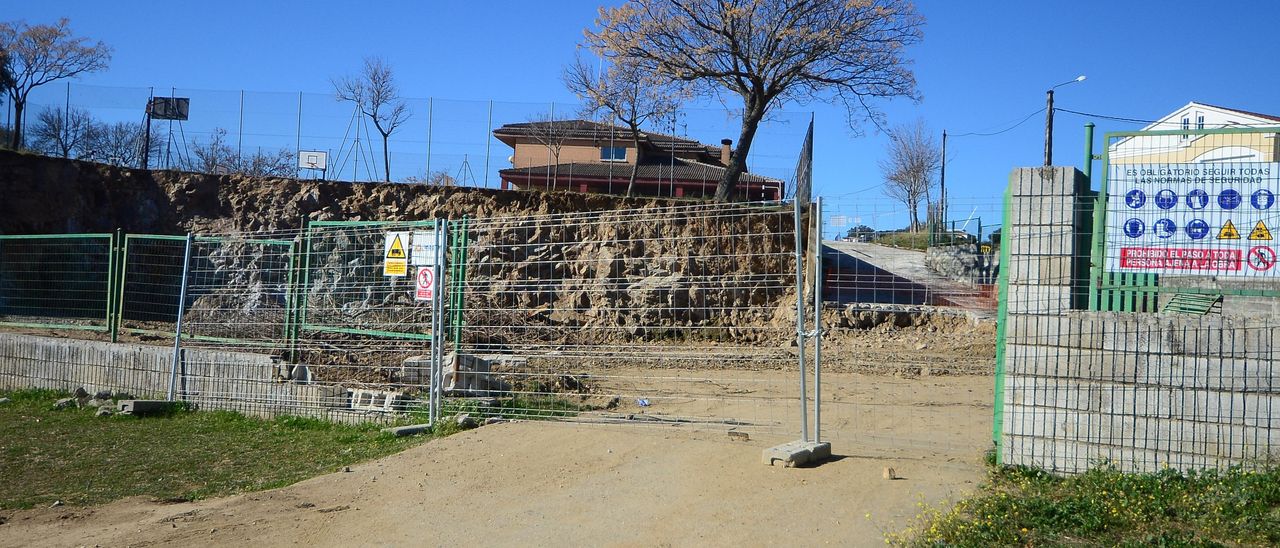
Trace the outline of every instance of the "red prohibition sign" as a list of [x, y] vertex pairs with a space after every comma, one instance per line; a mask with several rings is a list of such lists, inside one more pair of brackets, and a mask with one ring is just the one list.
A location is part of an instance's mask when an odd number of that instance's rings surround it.
[[1275, 264], [1277, 260], [1277, 256], [1275, 250], [1267, 246], [1255, 246], [1249, 250], [1247, 262], [1250, 267], [1256, 271], [1263, 271], [1270, 270]]
[[417, 271], [417, 287], [426, 288], [433, 286], [433, 282], [435, 282], [435, 269], [427, 268], [423, 268], [418, 270]]

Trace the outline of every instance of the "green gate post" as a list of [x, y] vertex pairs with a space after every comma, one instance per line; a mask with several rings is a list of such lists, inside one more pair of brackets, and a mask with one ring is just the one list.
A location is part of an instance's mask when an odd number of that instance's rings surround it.
[[993, 410], [993, 440], [995, 447], [995, 463], [1002, 464], [1003, 409], [1004, 405], [1006, 336], [1008, 316], [1008, 290], [1010, 263], [1010, 245], [1011, 239], [1007, 229], [1011, 227], [1011, 210], [1012, 190], [1011, 185], [1004, 191], [1003, 220], [1000, 247], [1000, 265], [998, 277], [998, 300], [995, 367], [995, 380]]

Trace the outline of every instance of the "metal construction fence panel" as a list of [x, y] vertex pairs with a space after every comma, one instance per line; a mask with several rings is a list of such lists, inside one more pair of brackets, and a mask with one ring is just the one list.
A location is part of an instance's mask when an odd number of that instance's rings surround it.
[[109, 292], [112, 282], [114, 237], [110, 234], [60, 234], [56, 235], [0, 235], [0, 325], [19, 327], [104, 331], [108, 330], [112, 304]]
[[[68, 346], [55, 339], [2, 335], [22, 367], [12, 375], [66, 388], [74, 382], [167, 397], [258, 414], [303, 414], [358, 421], [436, 420], [448, 414], [468, 413], [471, 417], [534, 418], [794, 433], [810, 421], [805, 384], [797, 386], [799, 354], [820, 335], [803, 281], [813, 277], [804, 258], [809, 238], [800, 209], [790, 203], [688, 205], [597, 212], [410, 222], [315, 222], [303, 229], [268, 233], [183, 236], [130, 235], [120, 238], [119, 265], [102, 269], [120, 281], [100, 287], [105, 323], [107, 295], [116, 295], [121, 344], [87, 341]], [[813, 416], [815, 439], [822, 420]]]

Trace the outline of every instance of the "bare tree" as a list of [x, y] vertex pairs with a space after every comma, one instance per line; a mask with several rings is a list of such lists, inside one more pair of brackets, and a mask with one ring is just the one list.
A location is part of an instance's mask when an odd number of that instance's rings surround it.
[[293, 177], [296, 157], [293, 151], [283, 148], [273, 153], [259, 150], [247, 156], [239, 155], [230, 145], [226, 138], [228, 131], [223, 128], [215, 128], [207, 142], [195, 141], [191, 148], [193, 158], [187, 168], [191, 170], [204, 173], [219, 174], [239, 174], [254, 177]]
[[568, 139], [571, 127], [569, 120], [557, 119], [553, 111], [534, 115], [527, 124], [530, 136], [536, 141], [548, 149], [548, 160], [547, 169], [552, 189], [556, 188], [558, 181], [558, 172], [560, 161], [560, 155], [564, 145]]
[[630, 63], [673, 80], [688, 82], [713, 93], [731, 92], [744, 102], [737, 152], [717, 186], [716, 200], [729, 201], [743, 172], [759, 124], [771, 109], [789, 101], [805, 102], [816, 99], [843, 104], [851, 127], [864, 117], [877, 124], [881, 115], [867, 99], [902, 96], [916, 98], [914, 77], [903, 54], [904, 48], [919, 41], [923, 19], [906, 0], [631, 0], [619, 7], [602, 9], [597, 22], [598, 30], [586, 30], [586, 42], [596, 53], [612, 61]]
[[938, 181], [933, 177], [941, 165], [941, 154], [938, 145], [922, 120], [917, 120], [914, 124], [898, 126], [889, 130], [888, 135], [890, 140], [886, 157], [879, 162], [885, 181], [885, 194], [905, 205], [909, 214], [910, 230], [917, 231], [920, 227], [918, 208], [923, 199], [928, 206], [931, 202], [931, 194]]
[[68, 18], [63, 18], [53, 25], [41, 25], [29, 26], [22, 21], [0, 23], [0, 50], [8, 53], [3, 58], [10, 80], [4, 88], [13, 106], [14, 112], [11, 147], [15, 149], [21, 148], [24, 144], [22, 131], [24, 110], [31, 90], [42, 85], [58, 80], [74, 77], [80, 74], [105, 69], [111, 55], [111, 48], [101, 42], [90, 44], [86, 38], [72, 36]]
[[402, 183], [429, 186], [450, 187], [456, 184], [456, 179], [447, 173], [449, 172], [442, 170], [437, 170], [429, 173], [425, 176], [421, 177], [415, 175], [407, 177], [401, 181]]
[[368, 116], [382, 137], [384, 157], [384, 180], [390, 183], [390, 170], [388, 144], [389, 136], [410, 117], [407, 106], [399, 96], [392, 69], [379, 58], [365, 58], [363, 69], [359, 75], [340, 78], [332, 81], [337, 99], [341, 101], [352, 101], [364, 115]]
[[96, 122], [87, 110], [75, 107], [65, 110], [61, 107], [43, 109], [37, 116], [36, 122], [32, 130], [33, 144], [36, 150], [49, 155], [57, 155], [66, 158], [83, 156], [94, 126]]
[[294, 178], [296, 171], [296, 155], [292, 150], [281, 148], [273, 153], [259, 149], [252, 154], [239, 158], [233, 171], [247, 176], [258, 177]]
[[686, 87], [677, 81], [660, 77], [624, 59], [614, 59], [605, 71], [597, 71], [578, 56], [565, 72], [564, 80], [568, 89], [584, 100], [584, 111], [589, 115], [608, 112], [631, 131], [631, 143], [636, 152], [626, 193], [632, 196], [639, 166], [642, 159], [641, 134], [640, 128], [647, 123], [668, 117], [677, 110], [686, 94]]
[[86, 138], [83, 157], [92, 160], [126, 167], [141, 168], [142, 164], [144, 146], [150, 149], [149, 156], [159, 156], [162, 144], [167, 138], [161, 132], [153, 130], [150, 135], [150, 142], [146, 143], [147, 133], [143, 124], [135, 122], [119, 122], [111, 124], [95, 123]]

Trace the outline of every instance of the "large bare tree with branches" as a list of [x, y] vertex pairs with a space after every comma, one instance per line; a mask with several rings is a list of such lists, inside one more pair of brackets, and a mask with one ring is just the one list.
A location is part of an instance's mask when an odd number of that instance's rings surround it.
[[51, 82], [106, 68], [111, 56], [111, 48], [102, 42], [90, 43], [87, 38], [73, 36], [67, 18], [62, 18], [56, 24], [29, 26], [22, 21], [0, 23], [0, 51], [5, 53], [0, 59], [5, 65], [8, 81], [3, 84], [14, 110], [13, 123], [10, 146], [16, 150], [24, 145], [23, 125], [24, 112], [30, 92], [35, 88]]
[[44, 154], [57, 155], [66, 158], [82, 156], [97, 123], [89, 111], [76, 107], [65, 108], [59, 107], [42, 109], [37, 115], [35, 124], [32, 129], [33, 147]]
[[371, 120], [382, 138], [384, 162], [384, 180], [390, 182], [389, 138], [410, 116], [407, 106], [399, 95], [391, 67], [379, 58], [365, 58], [362, 71], [358, 75], [343, 77], [332, 81], [337, 99], [341, 101], [351, 101], [366, 116]]
[[907, 0], [631, 0], [619, 7], [601, 9], [596, 30], [586, 31], [586, 43], [601, 56], [717, 93], [729, 91], [744, 102], [737, 152], [717, 187], [716, 200], [729, 201], [743, 172], [759, 124], [773, 108], [789, 101], [804, 103], [817, 99], [844, 105], [850, 126], [856, 128], [859, 120], [867, 118], [878, 124], [880, 114], [868, 99], [903, 96], [916, 98], [915, 81], [903, 48], [920, 41], [923, 20]]
[[903, 203], [909, 214], [909, 230], [916, 231], [921, 225], [918, 212], [920, 201], [925, 201], [926, 205], [931, 204], [932, 189], [939, 183], [934, 177], [941, 165], [941, 154], [938, 145], [922, 120], [918, 120], [913, 124], [898, 126], [888, 130], [889, 144], [886, 157], [880, 160], [879, 164], [885, 180], [884, 192], [888, 196]]
[[595, 69], [578, 56], [573, 64], [566, 69], [564, 79], [567, 87], [584, 101], [584, 112], [589, 115], [607, 113], [627, 127], [631, 133], [631, 143], [636, 151], [626, 192], [629, 197], [633, 194], [638, 168], [643, 156], [641, 127], [656, 120], [667, 118], [678, 109], [686, 95], [686, 86], [677, 81], [662, 77], [622, 58], [612, 59], [607, 68]]

